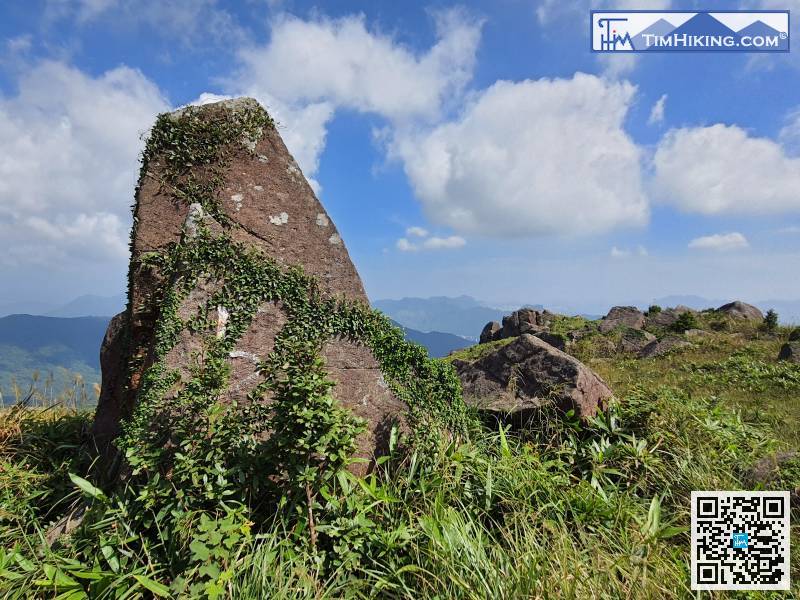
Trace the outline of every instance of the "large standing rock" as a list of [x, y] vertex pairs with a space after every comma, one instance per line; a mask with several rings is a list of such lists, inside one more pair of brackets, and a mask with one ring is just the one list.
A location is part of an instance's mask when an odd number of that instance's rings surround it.
[[635, 307], [631, 306], [616, 306], [611, 308], [607, 315], [600, 322], [598, 328], [603, 333], [607, 333], [620, 326], [626, 326], [635, 329], [641, 329], [645, 323], [645, 318], [643, 313]]
[[652, 315], [648, 315], [645, 320], [645, 325], [648, 327], [653, 327], [668, 328], [675, 324], [680, 316], [685, 313], [691, 313], [698, 314], [695, 310], [683, 305], [679, 305], [675, 307], [666, 309]]
[[763, 321], [764, 316], [761, 310], [754, 306], [740, 301], [735, 301], [718, 307], [717, 312], [721, 313], [734, 318], [739, 319], [757, 321]]
[[783, 360], [796, 363], [800, 363], [800, 341], [795, 342], [789, 342], [783, 345], [778, 356], [778, 360]]
[[[330, 311], [368, 305], [368, 301], [360, 279], [337, 230], [267, 116], [255, 100], [245, 98], [181, 110], [159, 118], [148, 143], [136, 196], [129, 281], [129, 311], [112, 319], [102, 350], [103, 383], [93, 431], [99, 448], [110, 450], [109, 444], [120, 432], [120, 422], [131, 414], [154, 366], [178, 378], [162, 395], [166, 400], [179, 396], [200, 367], [214, 340], [229, 343], [227, 384], [210, 394], [209, 402], [271, 401], [269, 386], [259, 387], [281, 336], [294, 319], [283, 302], [274, 299], [283, 292], [288, 301], [301, 293], [330, 303]], [[335, 319], [327, 329], [310, 327], [293, 330], [289, 338], [305, 336], [315, 341], [327, 366], [327, 376], [337, 384], [331, 392], [341, 405], [367, 421], [367, 431], [358, 439], [358, 456], [369, 459], [384, 443], [392, 423], [405, 428], [407, 405], [389, 389], [369, 339], [358, 339], [353, 327], [338, 332]], [[192, 265], [188, 260], [212, 260], [211, 251], [228, 250], [231, 263], [250, 256], [287, 277], [295, 264], [315, 279], [307, 288], [292, 292], [276, 290], [263, 280], [242, 278], [238, 264]], [[224, 141], [224, 149], [215, 154], [212, 146], [234, 126], [244, 128], [240, 138]], [[179, 134], [186, 129], [186, 144], [172, 147], [171, 126]], [[173, 162], [183, 151], [185, 163], [177, 173]], [[296, 302], [295, 315], [309, 306], [304, 300]], [[257, 284], [274, 296], [252, 294]], [[191, 192], [198, 201], [182, 201]], [[172, 264], [172, 271], [165, 271], [164, 264]]]
[[612, 392], [602, 379], [579, 361], [530, 334], [523, 334], [505, 346], [483, 357], [471, 362], [460, 360], [453, 361], [462, 383], [465, 401], [479, 408], [499, 416], [510, 414], [525, 422], [531, 413], [549, 401], [553, 401], [563, 411], [574, 409], [577, 415], [584, 418], [595, 415], [598, 409], [612, 396]]

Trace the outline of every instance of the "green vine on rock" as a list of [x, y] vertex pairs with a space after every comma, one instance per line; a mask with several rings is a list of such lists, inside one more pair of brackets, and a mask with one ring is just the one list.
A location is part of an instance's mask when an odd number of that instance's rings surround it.
[[[206, 552], [217, 529], [261, 530], [281, 511], [295, 529], [286, 533], [300, 544], [308, 542], [323, 563], [337, 564], [354, 558], [332, 522], [349, 519], [341, 502], [334, 501], [342, 473], [350, 464], [365, 424], [336, 400], [320, 352], [327, 342], [342, 340], [368, 347], [377, 361], [390, 391], [408, 407], [406, 444], [423, 456], [443, 438], [466, 437], [473, 420], [462, 400], [459, 380], [449, 363], [429, 359], [424, 348], [408, 342], [387, 317], [363, 304], [323, 294], [316, 279], [297, 267], [284, 268], [257, 249], [234, 241], [230, 231], [238, 226], [225, 215], [218, 199], [226, 168], [235, 152], [254, 151], [256, 140], [273, 122], [262, 108], [245, 103], [233, 110], [222, 107], [202, 110], [191, 108], [158, 118], [143, 154], [141, 182], [153, 177], [174, 202], [203, 207], [192, 233], [158, 251], [134, 256], [129, 279], [140, 269], [150, 270], [157, 284], [148, 301], [155, 325], [146, 369], [141, 373], [133, 415], [123, 425], [123, 434], [117, 443], [130, 469], [118, 493], [131, 529], [143, 539], [171, 539], [170, 545], [146, 551], [162, 553], [174, 577], [195, 565], [207, 590], [217, 589], [231, 567], [227, 556]], [[265, 304], [283, 312], [287, 320], [268, 355], [259, 357], [257, 370], [261, 380], [238, 402], [229, 395], [231, 353]], [[206, 291], [194, 315], [185, 316], [190, 293], [200, 287]], [[180, 357], [177, 368], [169, 354], [177, 349], [191, 354]], [[215, 316], [225, 313], [225, 326], [220, 330]]]

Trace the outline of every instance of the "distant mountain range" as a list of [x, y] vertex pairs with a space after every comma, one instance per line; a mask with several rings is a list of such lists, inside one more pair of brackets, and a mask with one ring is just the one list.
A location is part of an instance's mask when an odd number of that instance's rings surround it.
[[438, 331], [452, 334], [470, 339], [477, 340], [483, 327], [490, 321], [500, 321], [503, 315], [511, 312], [486, 306], [469, 296], [463, 295], [458, 297], [404, 298], [397, 300], [376, 300], [372, 305], [403, 326], [424, 332]]
[[40, 377], [39, 388], [46, 380], [52, 373], [52, 387], [56, 395], [73, 384], [75, 374], [81, 375], [90, 394], [93, 384], [100, 382], [99, 351], [108, 321], [106, 317], [61, 318], [25, 315], [14, 315], [0, 318], [0, 392], [6, 402], [14, 402], [13, 380], [24, 392], [28, 387], [34, 373], [38, 372]]
[[11, 302], [0, 305], [0, 317], [16, 314], [26, 314], [40, 316], [67, 317], [98, 316], [112, 316], [122, 311], [127, 303], [125, 294], [111, 296], [85, 295], [76, 298], [64, 304], [50, 304], [43, 302]]
[[401, 325], [395, 321], [392, 322], [403, 330], [406, 340], [414, 342], [425, 347], [431, 357], [444, 357], [448, 355], [453, 351], [473, 345], [475, 342], [466, 338], [449, 333], [435, 331], [429, 332], [423, 332], [408, 328]]

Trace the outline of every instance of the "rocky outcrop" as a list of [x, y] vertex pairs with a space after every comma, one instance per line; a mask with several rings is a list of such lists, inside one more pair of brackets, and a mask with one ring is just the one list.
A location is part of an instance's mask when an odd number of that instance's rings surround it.
[[697, 311], [683, 305], [679, 305], [673, 308], [668, 308], [654, 314], [648, 314], [645, 319], [645, 327], [667, 328], [672, 327], [678, 320], [681, 315], [685, 313], [692, 313], [697, 314]]
[[535, 333], [547, 329], [551, 314], [547, 311], [540, 311], [528, 308], [522, 308], [503, 318], [502, 323], [502, 327], [498, 335], [497, 339], [504, 339], [517, 336], [528, 333]]
[[691, 343], [678, 337], [669, 336], [659, 340], [654, 340], [647, 344], [639, 353], [639, 358], [651, 358], [663, 356], [673, 351], [692, 346]]
[[566, 351], [567, 339], [564, 335], [543, 331], [532, 334], [536, 337], [556, 348], [562, 351]]
[[624, 326], [636, 329], [643, 329], [645, 322], [645, 316], [640, 310], [632, 306], [614, 306], [600, 322], [598, 326], [601, 333], [607, 333], [618, 327]]
[[[270, 118], [255, 100], [245, 98], [181, 110], [159, 118], [148, 139], [135, 204], [129, 282], [129, 311], [112, 319], [101, 352], [103, 379], [93, 432], [99, 448], [111, 451], [109, 444], [120, 432], [120, 421], [130, 416], [145, 394], [149, 403], [168, 403], [186, 393], [208, 395], [208, 402], [226, 405], [272, 402], [271, 382], [280, 378], [283, 356], [292, 361], [289, 345], [299, 339], [317, 349], [328, 378], [336, 383], [331, 393], [340, 405], [367, 422], [366, 430], [358, 440], [358, 457], [369, 459], [383, 446], [393, 423], [405, 428], [407, 407], [386, 382], [377, 355], [386, 356], [369, 345], [382, 336], [358, 336], [360, 329], [344, 323], [355, 314], [370, 315], [363, 285], [335, 226], [287, 150]], [[226, 363], [219, 388], [207, 389], [197, 375], [212, 352], [225, 352], [219, 358]], [[361, 329], [376, 321], [367, 315], [359, 321]], [[320, 323], [302, 322], [312, 310]], [[460, 403], [457, 393], [448, 393], [449, 402]]]
[[595, 415], [613, 394], [602, 379], [582, 363], [533, 335], [523, 334], [513, 341], [493, 352], [474, 361], [453, 360], [453, 364], [461, 380], [465, 401], [483, 411], [502, 417], [506, 415], [513, 416], [515, 420], [525, 422], [536, 410], [549, 403], [554, 403], [561, 411], [574, 410], [577, 415], [584, 418]]
[[792, 341], [783, 345], [778, 356], [778, 360], [781, 360], [796, 363], [800, 363], [800, 341]]
[[740, 301], [735, 301], [723, 305], [716, 309], [718, 313], [721, 313], [730, 317], [737, 319], [756, 321], [763, 321], [764, 316], [761, 310], [754, 306]]
[[548, 331], [549, 326], [555, 315], [547, 310], [541, 311], [529, 308], [522, 308], [504, 317], [501, 324], [494, 321], [487, 323], [480, 334], [479, 343], [485, 343], [502, 339], [512, 338], [526, 333], [535, 334]]
[[499, 322], [493, 321], [486, 324], [483, 329], [480, 335], [479, 340], [481, 344], [490, 342], [498, 339], [499, 332], [501, 331], [502, 327]]
[[656, 340], [656, 337], [650, 333], [639, 329], [627, 328], [623, 333], [620, 339], [619, 346], [619, 351], [635, 354], [641, 352], [647, 345]]

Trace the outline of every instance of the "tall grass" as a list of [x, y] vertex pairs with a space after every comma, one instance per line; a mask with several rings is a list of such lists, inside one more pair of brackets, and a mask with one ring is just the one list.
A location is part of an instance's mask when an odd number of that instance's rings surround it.
[[[588, 425], [546, 414], [534, 428], [514, 434], [503, 429], [475, 429], [468, 440], [443, 440], [432, 456], [396, 454], [365, 479], [342, 472], [317, 511], [339, 515], [327, 521], [326, 536], [351, 550], [337, 563], [307, 542], [307, 533], [291, 529], [293, 521], [280, 509], [269, 522], [253, 524], [253, 536], [245, 537], [231, 550], [231, 571], [213, 597], [248, 598], [656, 598], [690, 597], [688, 566], [689, 493], [694, 489], [739, 489], [750, 464], [779, 446], [766, 429], [744, 422], [736, 412], [712, 398], [691, 396], [674, 388], [636, 389]], [[148, 548], [173, 540], [137, 539], [139, 532], [128, 530], [126, 548], [107, 549], [99, 542], [93, 555], [68, 535], [49, 548], [44, 535], [50, 526], [72, 510], [78, 498], [93, 507], [107, 502], [114, 526], [125, 528], [124, 508], [82, 480], [69, 478], [70, 471], [90, 479], [92, 466], [86, 448], [87, 413], [21, 408], [3, 412], [0, 421], [0, 547], [0, 593], [4, 597], [120, 598], [176, 595], [179, 583], [166, 577], [166, 567], [152, 561]]]

